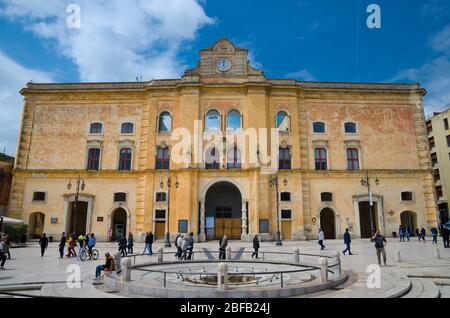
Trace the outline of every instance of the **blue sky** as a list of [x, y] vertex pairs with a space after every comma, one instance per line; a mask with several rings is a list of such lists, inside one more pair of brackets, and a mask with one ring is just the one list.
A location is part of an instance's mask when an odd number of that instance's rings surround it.
[[[300, 80], [384, 82], [420, 82], [429, 92], [425, 100], [426, 114], [450, 107], [450, 2], [446, 0], [371, 0], [295, 0], [290, 1], [216, 0], [69, 0], [0, 0], [0, 103], [4, 123], [0, 129], [0, 151], [7, 146], [7, 153], [14, 154], [22, 104], [18, 91], [30, 80], [43, 82], [116, 81], [132, 81], [139, 75], [145, 80], [153, 78], [171, 78], [180, 76], [186, 68], [195, 66], [198, 60], [198, 50], [211, 46], [219, 37], [226, 36], [240, 46], [251, 49], [251, 63], [264, 70], [269, 78], [295, 78]], [[368, 4], [377, 3], [381, 9], [381, 29], [369, 29], [366, 24]], [[67, 6], [74, 3], [80, 6], [81, 28], [67, 29]]]

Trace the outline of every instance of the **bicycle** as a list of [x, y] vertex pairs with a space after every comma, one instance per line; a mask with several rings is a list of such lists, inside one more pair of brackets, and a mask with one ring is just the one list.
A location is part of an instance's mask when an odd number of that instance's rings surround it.
[[99, 253], [97, 249], [92, 248], [90, 253], [89, 250], [89, 249], [84, 248], [80, 253], [80, 260], [83, 261], [85, 261], [89, 256], [89, 260], [97, 260], [99, 257]]

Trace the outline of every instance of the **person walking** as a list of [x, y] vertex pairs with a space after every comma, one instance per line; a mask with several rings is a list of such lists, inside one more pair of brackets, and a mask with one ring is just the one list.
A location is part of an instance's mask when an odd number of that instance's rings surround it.
[[224, 234], [219, 243], [219, 259], [226, 259], [226, 248], [228, 245], [228, 237], [225, 235]]
[[184, 237], [181, 244], [182, 253], [181, 260], [186, 260], [187, 253], [188, 247], [188, 238], [186, 237]]
[[399, 234], [400, 242], [404, 242], [405, 238], [405, 235], [404, 230], [401, 224], [399, 227]]
[[431, 230], [432, 238], [432, 242], [433, 246], [435, 243], [437, 246], [437, 241], [438, 231], [434, 226]]
[[380, 234], [380, 232], [381, 231], [377, 230], [375, 236], [372, 238], [375, 242], [376, 256], [377, 254], [378, 263], [381, 267], [381, 253], [383, 256], [383, 262], [385, 266], [387, 266], [386, 259], [386, 254], [385, 247], [387, 244], [387, 242], [384, 236]]
[[41, 257], [43, 257], [46, 249], [47, 249], [48, 245], [48, 239], [45, 232], [44, 234], [43, 232], [43, 236], [40, 238], [39, 243], [39, 244], [41, 248]]
[[121, 253], [122, 257], [126, 257], [127, 255], [127, 249], [126, 251], [127, 245], [127, 241], [123, 234], [122, 234], [118, 241], [117, 241], [119, 248], [119, 252]]
[[10, 251], [11, 243], [11, 236], [8, 234], [6, 234], [5, 237], [6, 251], [7, 259], [11, 259]]
[[410, 240], [411, 230], [409, 226], [406, 226], [405, 233], [406, 237], [408, 242], [410, 242]]
[[260, 247], [259, 239], [257, 234], [256, 233], [253, 239], [253, 247], [254, 251], [251, 256], [252, 258], [255, 257], [256, 257], [257, 260], [258, 258], [258, 251]]
[[128, 254], [133, 254], [134, 238], [132, 233], [130, 231], [128, 238], [128, 247], [127, 245], [128, 250]]
[[1, 270], [5, 270], [4, 266], [7, 258], [6, 255], [6, 238], [4, 237], [2, 237], [0, 243], [0, 268]]
[[75, 249], [76, 244], [76, 240], [75, 237], [76, 237], [75, 233], [71, 234], [70, 234], [68, 242], [69, 248], [68, 246], [69, 254], [68, 252], [68, 257], [76, 257], [77, 255]]
[[187, 246], [188, 255], [187, 256], [187, 260], [191, 260], [192, 258], [192, 256], [194, 244], [193, 232], [191, 232], [188, 237], [187, 240], [188, 245]]
[[145, 245], [144, 250], [142, 254], [145, 254], [146, 251], [148, 251], [148, 255], [152, 256], [153, 255], [152, 248], [153, 240], [153, 236], [152, 232], [147, 232], [147, 234], [145, 238]]
[[348, 227], [345, 231], [344, 236], [344, 244], [346, 245], [346, 249], [343, 252], [344, 256], [348, 250], [349, 254], [350, 255], [354, 255], [351, 252], [351, 247], [350, 249], [351, 242], [351, 238]]
[[321, 250], [325, 249], [325, 247], [323, 243], [323, 242], [325, 238], [323, 230], [320, 228], [319, 227], [318, 238], [318, 243], [321, 247]]
[[60, 259], [62, 259], [64, 255], [64, 250], [66, 243], [66, 239], [65, 232], [62, 232], [61, 238], [60, 242], [58, 246], [59, 249]]
[[174, 243], [176, 250], [175, 257], [176, 259], [180, 259], [182, 253], [181, 246], [181, 241], [182, 243], [181, 237], [181, 233], [178, 233], [176, 237], [175, 238]]
[[442, 237], [444, 245], [444, 248], [448, 248], [450, 247], [449, 244], [450, 232], [446, 226], [443, 226], [441, 232]]
[[424, 243], [425, 243], [425, 240], [426, 232], [425, 228], [422, 228], [420, 232], [420, 236]]
[[418, 239], [419, 243], [421, 240], [420, 229], [419, 231], [418, 227], [415, 231], [415, 234]]

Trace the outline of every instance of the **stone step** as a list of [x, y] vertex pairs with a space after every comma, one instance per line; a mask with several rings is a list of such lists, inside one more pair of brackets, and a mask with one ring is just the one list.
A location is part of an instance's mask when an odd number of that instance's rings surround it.
[[439, 288], [435, 285], [433, 281], [429, 279], [415, 278], [411, 278], [411, 288], [408, 293], [402, 296], [402, 298], [438, 298], [440, 297], [440, 293]]

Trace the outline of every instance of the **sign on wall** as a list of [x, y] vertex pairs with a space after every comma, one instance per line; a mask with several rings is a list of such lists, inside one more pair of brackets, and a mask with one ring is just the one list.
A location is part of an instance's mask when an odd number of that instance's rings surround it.
[[51, 224], [57, 224], [58, 222], [58, 218], [51, 218]]

